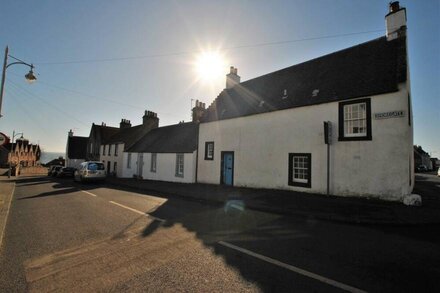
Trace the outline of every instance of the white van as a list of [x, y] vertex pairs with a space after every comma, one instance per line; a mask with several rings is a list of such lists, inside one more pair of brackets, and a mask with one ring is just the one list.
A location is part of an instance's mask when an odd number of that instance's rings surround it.
[[80, 164], [79, 169], [75, 170], [74, 177], [74, 181], [82, 182], [87, 181], [100, 181], [105, 180], [106, 176], [106, 173], [105, 168], [103, 163], [99, 162], [91, 161], [87, 161], [89, 162], [84, 162]]

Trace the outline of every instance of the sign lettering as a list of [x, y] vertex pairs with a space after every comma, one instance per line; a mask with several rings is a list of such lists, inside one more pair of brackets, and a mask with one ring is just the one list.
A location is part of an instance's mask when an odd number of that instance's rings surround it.
[[375, 119], [382, 119], [395, 118], [404, 117], [405, 115], [405, 111], [401, 110], [403, 111], [394, 111], [378, 113], [374, 113], [376, 114], [374, 115]]

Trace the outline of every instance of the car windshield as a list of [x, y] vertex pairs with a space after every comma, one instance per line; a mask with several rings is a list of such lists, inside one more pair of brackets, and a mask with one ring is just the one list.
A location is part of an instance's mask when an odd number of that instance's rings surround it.
[[104, 170], [104, 165], [101, 163], [89, 163], [88, 166], [88, 170], [94, 171], [99, 170]]

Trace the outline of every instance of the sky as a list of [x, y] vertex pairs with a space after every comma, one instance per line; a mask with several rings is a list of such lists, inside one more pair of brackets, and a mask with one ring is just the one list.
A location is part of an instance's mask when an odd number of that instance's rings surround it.
[[[220, 1], [201, 1], [79, 0], [75, 1], [45, 0], [3, 0], [0, 5], [0, 57], [4, 56], [4, 48], [9, 45], [9, 54], [34, 65], [38, 80], [32, 84], [25, 83], [24, 75], [30, 70], [21, 64], [8, 67], [0, 123], [0, 131], [11, 136], [14, 129], [34, 143], [39, 143], [44, 151], [63, 152], [65, 148], [68, 130], [72, 129], [75, 135], [88, 137], [92, 123], [118, 126], [122, 118], [130, 120], [133, 125], [141, 124], [144, 110], [157, 112], [162, 126], [190, 120], [193, 100], [197, 99], [209, 105], [225, 86], [225, 74], [229, 72], [229, 66], [236, 66], [243, 81], [385, 35], [384, 17], [388, 11], [388, 1], [378, 0], [362, 1], [358, 0]], [[420, 145], [433, 156], [440, 157], [440, 0], [424, 1], [399, 1], [407, 9], [409, 60], [414, 121], [414, 143]], [[224, 72], [208, 80], [200, 79], [194, 64], [201, 52], [219, 51], [224, 59]]]

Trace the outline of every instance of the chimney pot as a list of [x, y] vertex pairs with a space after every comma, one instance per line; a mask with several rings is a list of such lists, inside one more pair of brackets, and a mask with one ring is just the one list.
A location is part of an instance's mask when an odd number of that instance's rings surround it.
[[389, 12], [395, 12], [400, 9], [399, 1], [393, 1], [395, 2], [390, 2], [389, 7]]
[[238, 70], [238, 69], [233, 66], [231, 66], [230, 69], [230, 73], [226, 75], [226, 89], [232, 88], [234, 86], [240, 83], [240, 76], [237, 74]]

